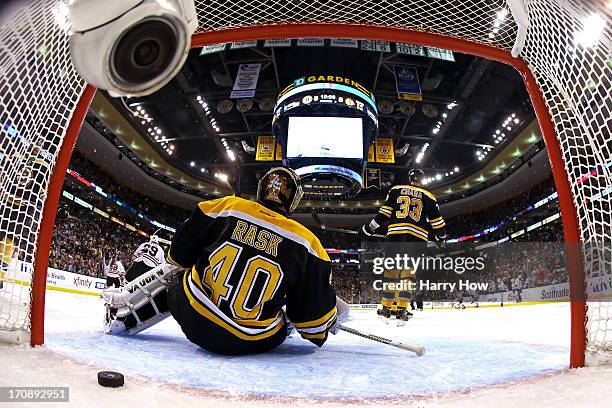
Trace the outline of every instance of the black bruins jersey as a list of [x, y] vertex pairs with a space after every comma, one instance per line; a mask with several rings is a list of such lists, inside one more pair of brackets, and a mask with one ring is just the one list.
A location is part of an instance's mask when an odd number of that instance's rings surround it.
[[226, 197], [199, 203], [191, 217], [178, 228], [173, 238], [167, 259], [171, 262], [190, 269], [183, 277], [183, 289], [194, 312], [198, 313], [233, 335], [243, 340], [261, 340], [274, 335], [285, 326], [282, 308], [286, 304], [286, 314], [302, 337], [320, 346], [326, 341], [329, 329], [335, 323], [337, 314], [335, 292], [330, 283], [331, 264], [328, 256], [317, 237], [300, 224], [255, 202], [236, 197]]
[[444, 235], [445, 222], [440, 213], [436, 199], [432, 193], [420, 187], [409, 185], [398, 185], [391, 188], [382, 207], [370, 225], [374, 230], [387, 224], [387, 237], [392, 240], [411, 241], [428, 241], [430, 227], [437, 235]]

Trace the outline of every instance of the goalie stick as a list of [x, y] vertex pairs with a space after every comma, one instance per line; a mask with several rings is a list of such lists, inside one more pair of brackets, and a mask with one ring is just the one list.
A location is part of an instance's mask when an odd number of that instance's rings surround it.
[[[348, 234], [357, 235], [358, 231], [346, 229], [327, 226], [323, 224], [318, 214], [313, 212], [312, 216], [315, 222], [320, 229], [335, 232], [345, 233]], [[375, 234], [371, 234], [372, 237], [379, 238], [385, 238], [385, 236], [383, 235]]]
[[413, 352], [418, 356], [422, 356], [425, 352], [425, 348], [423, 347], [405, 344], [397, 341], [388, 339], [378, 336], [362, 332], [353, 328], [348, 327], [343, 325], [338, 326], [339, 329], [347, 332], [370, 340], [389, 345], [405, 350]]

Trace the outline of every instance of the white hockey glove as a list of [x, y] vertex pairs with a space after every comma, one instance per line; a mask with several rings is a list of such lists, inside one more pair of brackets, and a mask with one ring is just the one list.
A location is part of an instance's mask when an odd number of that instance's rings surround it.
[[348, 304], [337, 296], [336, 295], [336, 300], [337, 316], [335, 324], [331, 327], [329, 331], [333, 334], [337, 334], [339, 327], [338, 326], [349, 320], [349, 311], [350, 309]]

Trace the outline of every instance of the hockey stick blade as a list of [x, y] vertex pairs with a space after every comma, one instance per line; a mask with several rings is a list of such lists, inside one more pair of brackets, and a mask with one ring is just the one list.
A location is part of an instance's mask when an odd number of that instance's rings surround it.
[[423, 356], [425, 353], [425, 348], [423, 347], [410, 345], [406, 344], [393, 340], [388, 339], [378, 336], [362, 332], [353, 328], [348, 327], [343, 325], [339, 325], [338, 328], [349, 333], [374, 341], [396, 347], [405, 350], [413, 352], [418, 356]]

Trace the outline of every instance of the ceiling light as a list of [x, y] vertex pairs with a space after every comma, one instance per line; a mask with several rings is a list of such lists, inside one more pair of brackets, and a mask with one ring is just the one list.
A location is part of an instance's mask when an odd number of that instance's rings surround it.
[[599, 41], [599, 39], [606, 24], [604, 20], [598, 13], [593, 13], [583, 19], [583, 29], [574, 33], [574, 39], [576, 43], [586, 48], [595, 46]]
[[195, 162], [191, 161], [193, 162], [190, 162], [190, 166], [193, 167], [195, 166]]
[[500, 20], [504, 20], [505, 18], [508, 14], [508, 10], [504, 8], [502, 9], [500, 9], [497, 13], [497, 19]]

